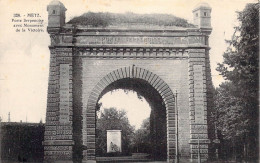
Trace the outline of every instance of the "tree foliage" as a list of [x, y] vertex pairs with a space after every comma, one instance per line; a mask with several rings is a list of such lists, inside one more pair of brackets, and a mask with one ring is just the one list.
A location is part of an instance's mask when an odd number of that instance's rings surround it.
[[221, 84], [219, 88], [216, 89], [214, 102], [215, 104], [215, 116], [217, 120], [217, 125], [218, 129], [220, 129], [225, 139], [231, 139], [237, 136], [237, 137], [242, 136], [247, 132], [249, 131], [250, 123], [250, 115], [248, 115], [248, 112], [246, 108], [246, 104], [244, 103], [243, 99], [237, 96], [236, 97], [237, 91], [238, 92], [236, 87], [230, 82], [226, 82]]
[[244, 98], [255, 100], [257, 99], [258, 87], [258, 78], [259, 46], [259, 34], [258, 36], [259, 28], [259, 3], [254, 4], [248, 4], [244, 10], [238, 13], [238, 19], [240, 23], [240, 26], [235, 27], [235, 32], [232, 39], [227, 42], [231, 45], [223, 55], [224, 60], [221, 64], [219, 63], [217, 69], [224, 78], [232, 82], [237, 88], [241, 88], [243, 91], [238, 92], [237, 96], [238, 95]]
[[151, 151], [151, 143], [150, 126], [150, 118], [146, 118], [148, 119], [144, 119], [140, 129], [139, 129], [135, 131], [132, 143], [132, 147], [134, 152], [145, 153], [150, 153]]
[[259, 64], [258, 66], [259, 58], [259, 3], [247, 4], [244, 10], [238, 13], [238, 21], [240, 22], [239, 26], [235, 27], [235, 31], [232, 40], [226, 41], [230, 44], [223, 56], [224, 60], [223, 63], [219, 63], [217, 69], [227, 82], [221, 84], [219, 88], [217, 88], [214, 96], [215, 110], [213, 114], [217, 122], [217, 127], [223, 135], [223, 139], [236, 141], [241, 140], [248, 144], [251, 151], [251, 156], [256, 154], [258, 142], [258, 84], [259, 80], [258, 75]]
[[126, 155], [129, 154], [130, 150], [130, 144], [134, 131], [134, 127], [130, 125], [129, 121], [124, 110], [118, 110], [115, 108], [110, 108], [108, 109], [104, 109], [101, 113], [100, 117], [97, 118], [96, 126], [97, 144], [96, 142], [97, 148], [95, 149], [99, 150], [97, 152], [98, 155], [104, 155], [106, 154], [107, 142], [106, 143], [107, 136], [107, 130], [121, 130], [122, 136], [122, 154]]

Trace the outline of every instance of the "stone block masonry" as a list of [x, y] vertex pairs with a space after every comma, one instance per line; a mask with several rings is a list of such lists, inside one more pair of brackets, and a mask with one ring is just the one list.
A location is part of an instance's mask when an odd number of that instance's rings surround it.
[[[50, 52], [50, 61], [48, 95], [46, 115], [46, 124], [44, 138], [44, 162], [96, 162], [96, 109], [98, 100], [108, 91], [120, 88], [129, 88], [142, 93], [146, 96], [153, 111], [153, 119], [154, 147], [162, 148], [153, 151], [155, 152], [165, 151], [165, 160], [172, 163], [176, 158], [177, 151], [179, 158], [194, 161], [200, 156], [202, 161], [206, 161], [210, 155], [209, 149], [211, 136], [208, 123], [208, 109], [212, 107], [212, 85], [210, 69], [208, 38], [211, 32], [210, 19], [211, 8], [204, 3], [193, 11], [196, 28], [161, 29], [144, 28], [140, 30], [133, 28], [123, 29], [119, 27], [98, 28], [86, 26], [72, 26], [65, 23], [65, 13], [66, 9], [60, 1], [52, 1], [48, 7], [49, 20], [47, 29], [51, 37]], [[176, 123], [176, 99], [178, 111], [178, 127]], [[176, 141], [178, 135], [178, 152], [176, 148]], [[158, 124], [166, 125], [159, 130]], [[156, 142], [165, 142], [165, 145], [156, 144]], [[160, 131], [165, 131], [164, 135], [160, 137]], [[202, 18], [200, 13], [207, 13]], [[174, 98], [177, 90], [178, 98]], [[135, 85], [143, 85], [141, 88]]]

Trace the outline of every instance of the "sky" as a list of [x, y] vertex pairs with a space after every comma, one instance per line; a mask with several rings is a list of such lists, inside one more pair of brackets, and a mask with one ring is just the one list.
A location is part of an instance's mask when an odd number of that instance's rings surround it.
[[[42, 119], [44, 123], [45, 121], [47, 94], [49, 59], [50, 55], [48, 47], [50, 43], [50, 39], [46, 30], [48, 17], [47, 12], [47, 5], [51, 0], [0, 0], [0, 94], [0, 116], [4, 121], [8, 121], [8, 112], [10, 112], [12, 122], [17, 121], [38, 122]], [[89, 11], [98, 12], [109, 12], [122, 13], [126, 12], [143, 13], [165, 13], [174, 15], [186, 19], [192, 23], [192, 9], [202, 0], [107, 0], [74, 0], [73, 3], [69, 0], [61, 0], [67, 9], [66, 16], [66, 22], [74, 17]], [[230, 39], [233, 33], [233, 27], [239, 23], [236, 20], [236, 11], [242, 11], [246, 3], [253, 2], [257, 2], [257, 0], [205, 0], [212, 8], [212, 13], [211, 17], [213, 30], [209, 42], [211, 48], [210, 53], [210, 57], [213, 83], [216, 88], [223, 80], [216, 70], [217, 63], [222, 62], [222, 55], [226, 48], [225, 39]], [[104, 107], [116, 106], [118, 108], [123, 108], [128, 112], [128, 116], [131, 124], [138, 127], [144, 118], [148, 117], [150, 113], [150, 109], [147, 102], [138, 100], [134, 92], [126, 95], [122, 91], [118, 91], [114, 94], [108, 93], [103, 96], [102, 101]], [[23, 15], [30, 13], [39, 13], [43, 20], [44, 32], [37, 33], [33, 32], [15, 32], [14, 23], [12, 20], [14, 13], [19, 13]], [[134, 109], [139, 114], [134, 114]]]

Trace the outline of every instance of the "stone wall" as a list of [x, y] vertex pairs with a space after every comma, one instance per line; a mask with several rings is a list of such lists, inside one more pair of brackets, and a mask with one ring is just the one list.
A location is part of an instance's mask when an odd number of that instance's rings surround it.
[[[211, 85], [208, 52], [204, 49], [170, 49], [164, 48], [152, 50], [149, 47], [149, 52], [145, 47], [141, 52], [139, 48], [137, 53], [133, 55], [137, 57], [129, 57], [134, 50], [130, 48], [116, 48], [116, 53], [112, 52], [114, 57], [105, 57], [106, 50], [111, 52], [107, 47], [105, 51], [103, 48], [89, 48], [89, 50], [78, 48], [73, 49], [69, 48], [57, 47], [51, 49], [50, 71], [48, 95], [48, 102], [46, 122], [45, 141], [45, 160], [59, 159], [68, 160], [95, 159], [95, 111], [91, 113], [87, 110], [90, 98], [100, 82], [108, 75], [113, 78], [114, 71], [125, 69], [138, 71], [139, 75], [145, 71], [149, 71], [157, 76], [168, 85], [170, 90], [175, 93], [177, 90], [177, 106], [179, 114], [179, 134], [179, 153], [181, 158], [187, 158], [196, 159], [197, 155], [197, 151], [198, 137], [200, 137], [202, 158], [207, 160], [208, 156], [208, 146], [207, 109], [207, 103], [210, 99], [210, 91], [207, 90]], [[168, 136], [167, 140], [172, 139], [172, 148], [167, 151], [169, 156], [174, 160], [175, 150], [175, 136], [171, 138]], [[100, 99], [102, 90], [98, 94], [94, 95]], [[175, 112], [170, 113], [175, 122]], [[92, 149], [93, 153], [88, 153], [86, 149]], [[145, 57], [145, 53], [149, 56], [156, 56], [154, 57]], [[60, 150], [53, 150], [59, 147]], [[91, 119], [94, 123], [89, 123]], [[172, 127], [176, 127], [174, 122]], [[166, 117], [169, 118], [168, 112]], [[170, 131], [168, 127], [166, 131]], [[86, 133], [94, 133], [89, 135]], [[61, 154], [63, 158], [59, 158]], [[176, 132], [174, 128], [173, 132]]]
[[[210, 74], [209, 54], [208, 39], [211, 29], [205, 29], [202, 31], [198, 29], [162, 30], [141, 30], [103, 29], [73, 28], [66, 26], [63, 28], [48, 28], [51, 38], [51, 44], [50, 48], [51, 52], [47, 110], [45, 138], [45, 160], [59, 160], [68, 161], [95, 160], [95, 131], [96, 105], [99, 99], [106, 91], [110, 85], [122, 79], [140, 79], [145, 81], [159, 93], [165, 103], [166, 112], [167, 136], [167, 158], [169, 162], [174, 159], [176, 152], [176, 119], [175, 117], [176, 101], [179, 115], [178, 118], [178, 145], [179, 156], [184, 159], [196, 160], [198, 156], [198, 143], [200, 143], [200, 152], [203, 160], [207, 160], [209, 153], [208, 117], [207, 110], [211, 105], [211, 92], [212, 86]], [[177, 93], [177, 102], [175, 99]]]

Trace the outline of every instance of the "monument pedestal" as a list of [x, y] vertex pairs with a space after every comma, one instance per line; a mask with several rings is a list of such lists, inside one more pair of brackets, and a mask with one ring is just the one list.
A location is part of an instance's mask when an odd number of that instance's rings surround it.
[[114, 153], [119, 152], [121, 153], [122, 151], [121, 145], [122, 146], [121, 138], [122, 140], [121, 135], [121, 130], [107, 130], [107, 153]]

